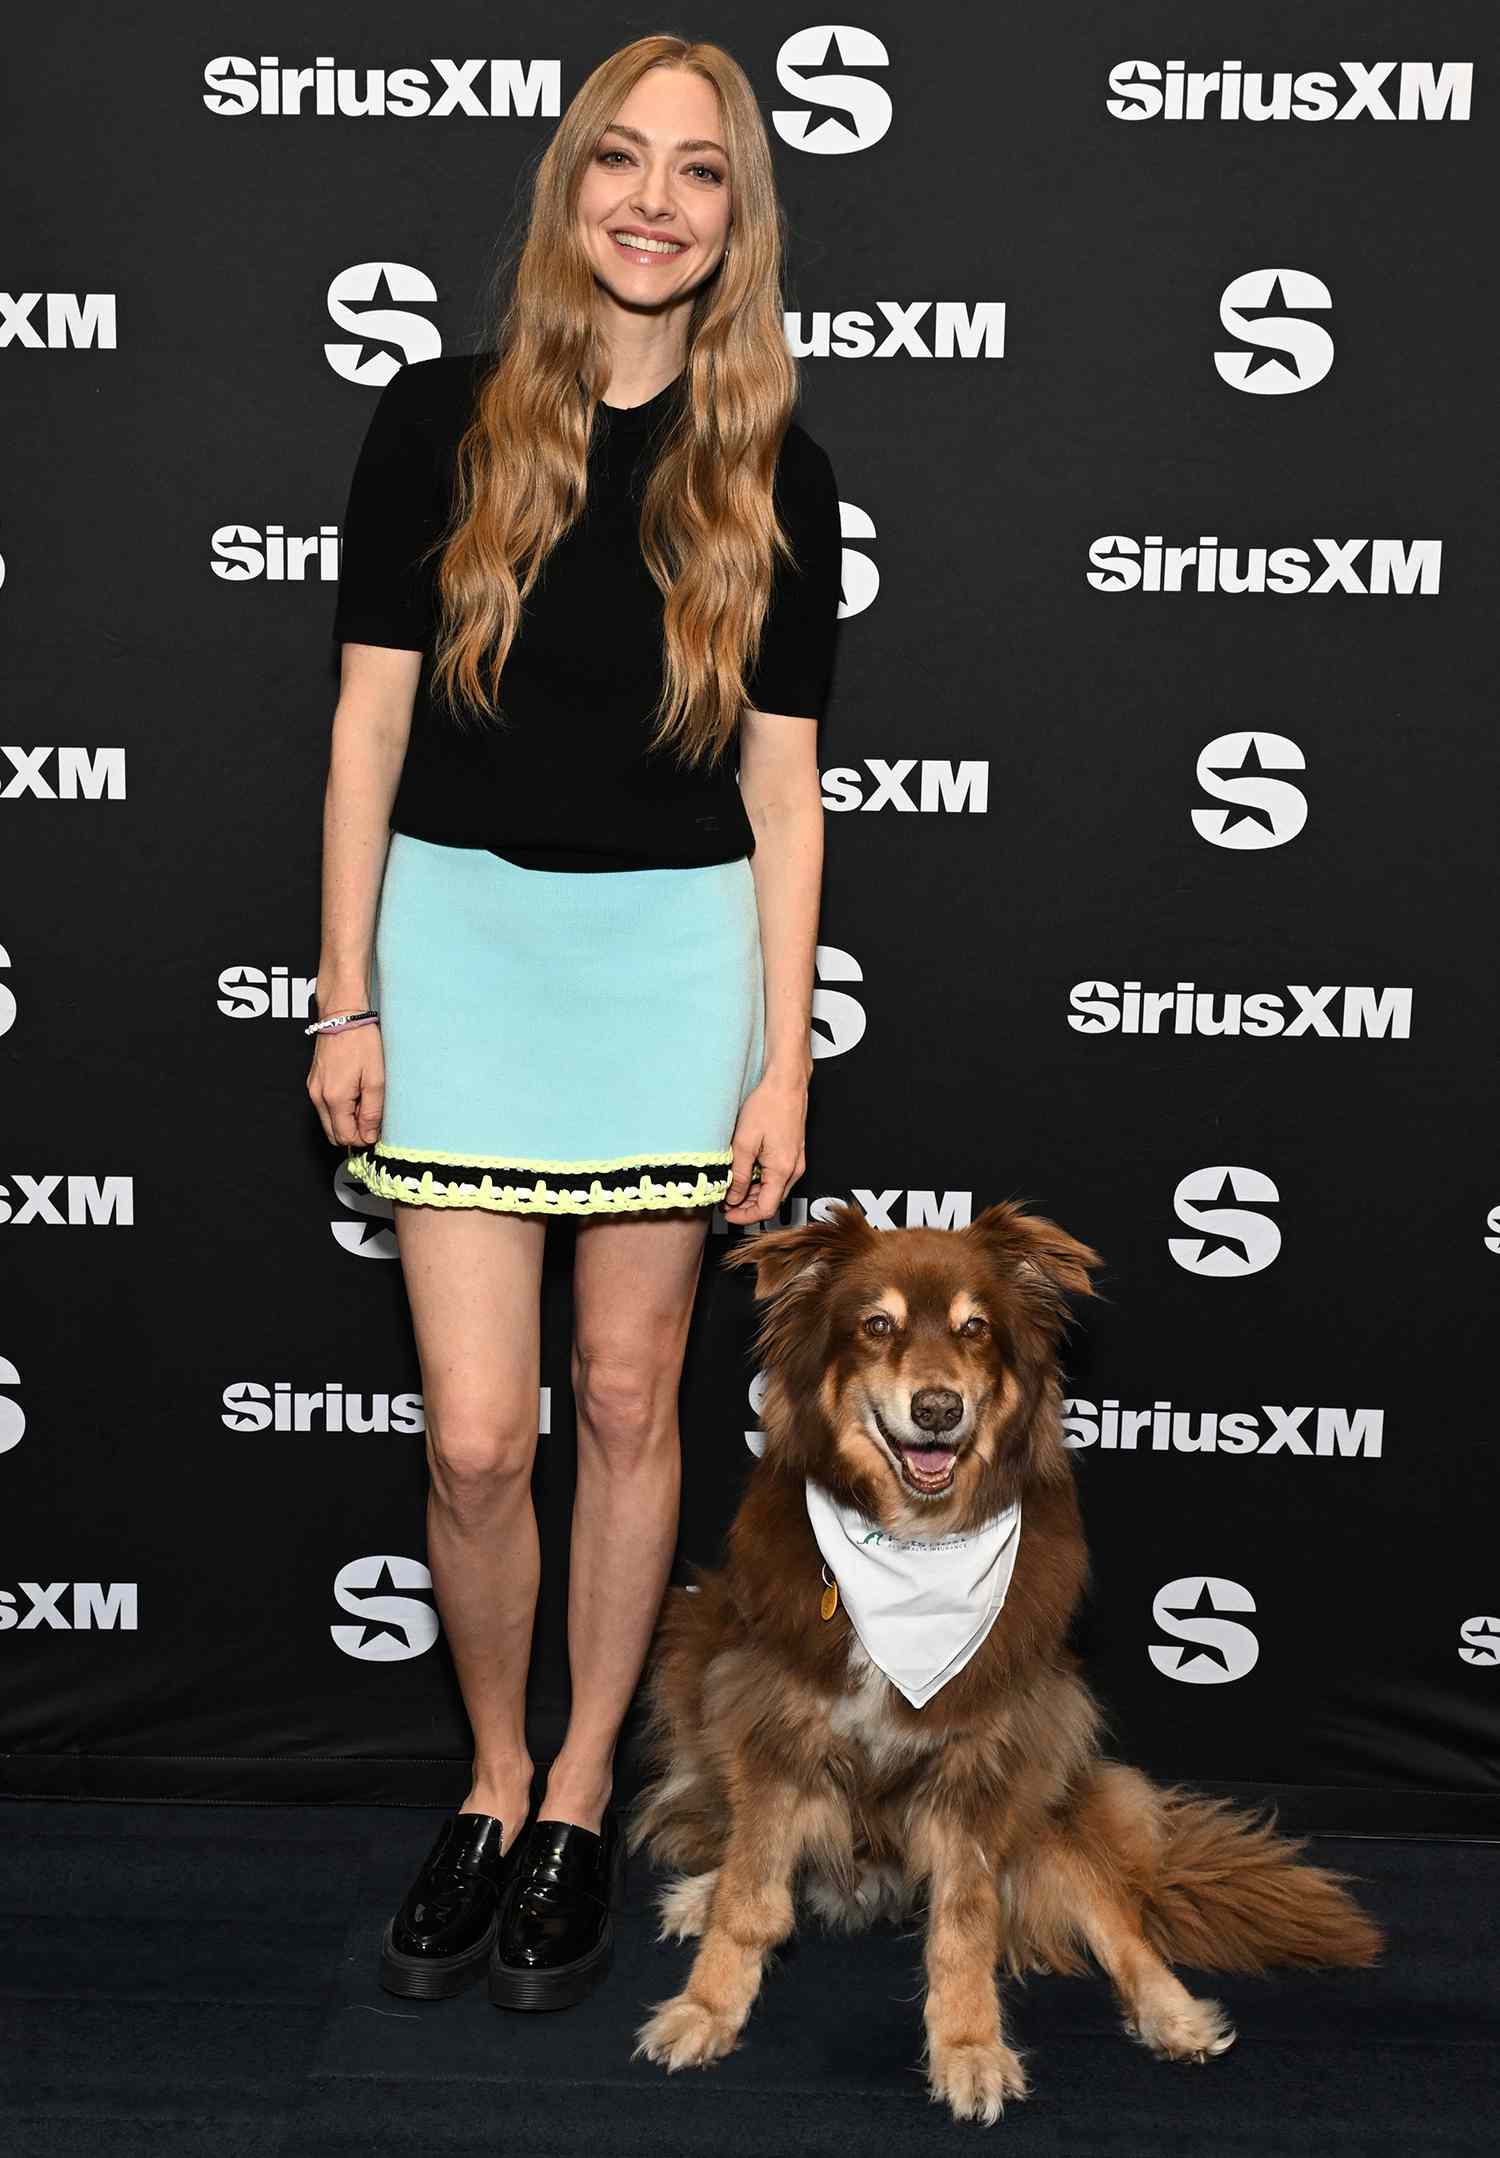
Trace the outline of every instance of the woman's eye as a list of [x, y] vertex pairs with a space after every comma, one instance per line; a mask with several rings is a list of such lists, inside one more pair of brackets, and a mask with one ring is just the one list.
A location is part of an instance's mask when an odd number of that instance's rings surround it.
[[[703, 164], [695, 164], [687, 168], [690, 172], [706, 175], [710, 180], [722, 185], [724, 176], [716, 169]], [[617, 147], [605, 149], [598, 153], [598, 161], [607, 164], [610, 159], [617, 157], [628, 160], [630, 154]]]

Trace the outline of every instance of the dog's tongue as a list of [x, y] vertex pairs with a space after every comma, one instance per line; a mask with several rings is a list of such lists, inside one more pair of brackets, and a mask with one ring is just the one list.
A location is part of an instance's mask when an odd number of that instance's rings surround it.
[[930, 1446], [926, 1447], [908, 1447], [904, 1449], [905, 1457], [921, 1474], [935, 1476], [951, 1465], [953, 1458], [952, 1450], [946, 1447]]

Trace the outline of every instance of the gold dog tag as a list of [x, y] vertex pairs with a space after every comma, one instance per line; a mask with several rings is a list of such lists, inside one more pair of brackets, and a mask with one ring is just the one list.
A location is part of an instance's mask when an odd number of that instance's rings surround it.
[[836, 1580], [825, 1589], [821, 1601], [821, 1618], [826, 1621], [834, 1615], [838, 1605], [838, 1589]]

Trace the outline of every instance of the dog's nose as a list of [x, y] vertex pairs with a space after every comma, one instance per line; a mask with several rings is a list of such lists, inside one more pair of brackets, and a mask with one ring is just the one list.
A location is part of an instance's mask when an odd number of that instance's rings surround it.
[[912, 1397], [911, 1414], [914, 1422], [925, 1431], [946, 1432], [962, 1418], [964, 1405], [962, 1397], [956, 1390], [947, 1387], [929, 1386], [917, 1390]]

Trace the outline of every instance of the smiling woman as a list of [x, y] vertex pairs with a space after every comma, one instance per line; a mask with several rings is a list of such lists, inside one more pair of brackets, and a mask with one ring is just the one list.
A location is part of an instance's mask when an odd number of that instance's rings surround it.
[[[677, 1390], [711, 1212], [736, 1225], [772, 1216], [803, 1171], [822, 825], [816, 727], [828, 694], [839, 605], [840, 509], [830, 458], [793, 417], [798, 375], [784, 335], [781, 212], [755, 91], [723, 48], [662, 36], [625, 46], [583, 83], [538, 165], [527, 230], [485, 350], [409, 364], [382, 387], [351, 479], [335, 623], [344, 668], [325, 812], [325, 925], [310, 1093], [351, 1178], [390, 1204], [421, 1359], [431, 1493], [427, 1540], [435, 1595], [475, 1736], [473, 1780], [385, 1930], [381, 1982], [396, 1994], [439, 1998], [487, 1970], [492, 2001], [523, 2010], [579, 2001], [607, 1971], [623, 1849], [611, 1797], [615, 1739], [639, 1677], [672, 1555], [680, 1477]], [[571, 1374], [579, 1429], [572, 1572], [590, 1588], [570, 1609], [571, 1719], [534, 1817], [523, 1703], [539, 1567], [528, 1472], [536, 1450], [541, 1236], [556, 1215], [576, 1216]]]
[[[389, 822], [393, 835], [374, 943], [369, 1000], [382, 1010], [382, 1128], [351, 1134], [347, 1172], [379, 1197], [432, 1207], [589, 1216], [728, 1204], [757, 1219], [779, 1203], [788, 1175], [744, 1212], [757, 1159], [800, 1150], [801, 1099], [754, 1109], [797, 1121], [793, 1136], [735, 1130], [745, 1104], [785, 1067], [802, 1093], [811, 969], [810, 860], [792, 838], [799, 921], [763, 968], [759, 929], [745, 948], [741, 920], [779, 864], [753, 861], [769, 829], [757, 801], [800, 801], [799, 824], [821, 826], [814, 726], [826, 700], [838, 610], [841, 547], [836, 483], [827, 456], [786, 409], [795, 378], [780, 319], [753, 267], [762, 260], [778, 297], [781, 239], [758, 114], [746, 115], [734, 80], [656, 63], [625, 84], [582, 90], [539, 170], [532, 225], [494, 350], [408, 365], [383, 391], [351, 483], [335, 633], [346, 645], [408, 648], [423, 655], [412, 724]], [[572, 896], [559, 881], [551, 910], [563, 951], [545, 936], [538, 872], [633, 872], [628, 903], [637, 910], [657, 872], [721, 871], [681, 918], [697, 924], [693, 971], [636, 917], [630, 954], [621, 947], [623, 889]], [[571, 266], [587, 274], [586, 305], [565, 345], [555, 315]], [[441, 967], [427, 963], [441, 921], [474, 923], [462, 968], [452, 939]], [[737, 218], [746, 252], [738, 289], [725, 291], [727, 233]], [[509, 910], [525, 901], [531, 935], [506, 936]], [[557, 250], [544, 307], [536, 290], [548, 246]], [[725, 986], [731, 1011], [704, 1007], [708, 983]], [[580, 975], [594, 952], [610, 955], [604, 973]], [[504, 863], [534, 873], [505, 889]]]
[[718, 216], [707, 203], [694, 218], [680, 217], [676, 203], [666, 210], [664, 223], [637, 211], [628, 203], [622, 214], [612, 203], [618, 189], [610, 180], [634, 187], [641, 161], [655, 146], [644, 129], [616, 119], [606, 129], [580, 195], [579, 216], [592, 227], [601, 224], [621, 256], [645, 268], [660, 268], [706, 245], [716, 249], [722, 261], [731, 219], [727, 213], [727, 152], [710, 137], [682, 138], [670, 147], [674, 156], [686, 161], [681, 169], [708, 194], [717, 192], [724, 201]]

